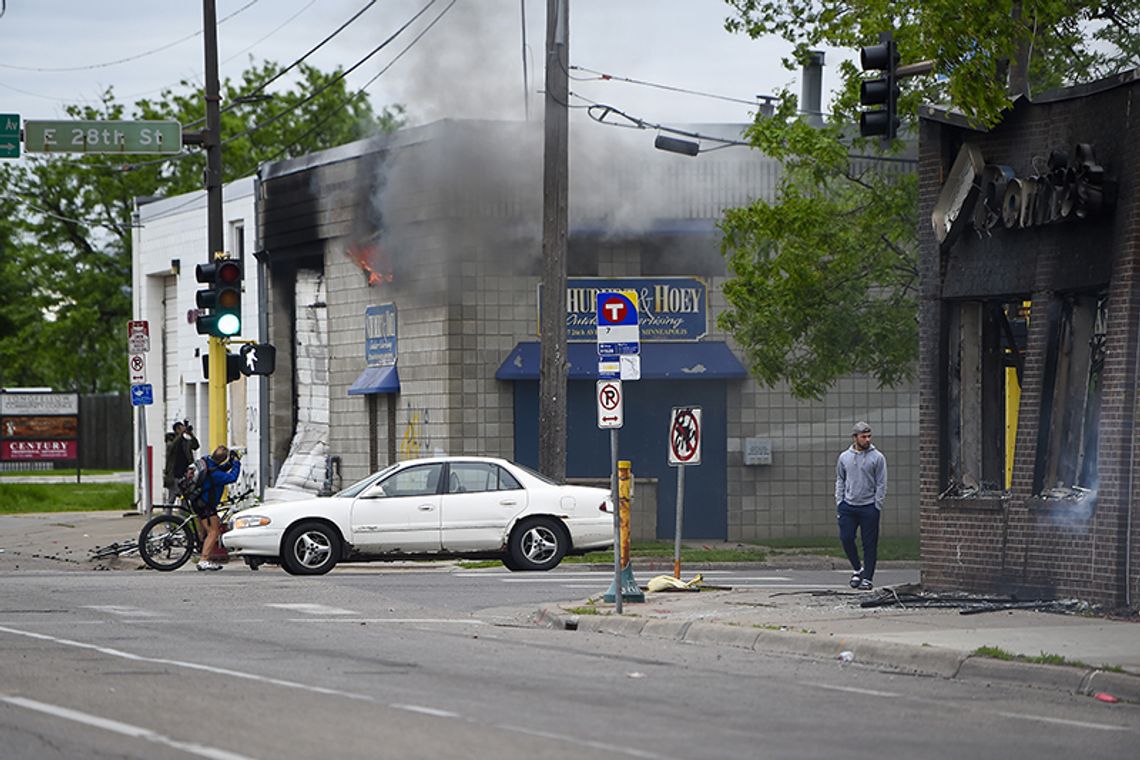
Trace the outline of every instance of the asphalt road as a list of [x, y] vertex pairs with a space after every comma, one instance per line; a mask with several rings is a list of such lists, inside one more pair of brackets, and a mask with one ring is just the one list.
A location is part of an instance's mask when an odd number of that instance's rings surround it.
[[[369, 566], [345, 568], [320, 578], [294, 578], [267, 567], [256, 574], [235, 566], [220, 572], [18, 572], [0, 578], [0, 756], [13, 759], [98, 758], [390, 758], [495, 757], [504, 760], [546, 758], [954, 758], [1131, 757], [1140, 739], [1140, 711], [1131, 706], [1107, 713], [1088, 700], [1053, 691], [894, 675], [851, 664], [771, 657], [749, 651], [533, 628], [525, 618], [540, 602], [580, 598], [606, 590], [609, 577], [568, 567], [549, 574], [510, 574], [498, 570], [421, 572]], [[746, 572], [720, 576], [737, 582], [811, 584], [813, 574]]]

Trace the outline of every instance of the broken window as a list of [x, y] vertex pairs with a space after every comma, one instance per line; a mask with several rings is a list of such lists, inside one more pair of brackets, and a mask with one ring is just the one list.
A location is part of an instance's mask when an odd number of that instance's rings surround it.
[[1049, 337], [1046, 345], [1034, 486], [1034, 492], [1044, 498], [1078, 500], [1096, 490], [1099, 416], [1102, 392], [1107, 318], [1107, 299], [1104, 293], [1092, 294], [1064, 294], [1049, 305]]
[[944, 337], [947, 383], [943, 394], [944, 444], [942, 498], [969, 498], [985, 493], [1000, 494], [1010, 487], [1018, 401], [1021, 387], [1022, 356], [1026, 341], [1026, 308], [1023, 299], [1009, 300], [965, 301], [948, 303]]

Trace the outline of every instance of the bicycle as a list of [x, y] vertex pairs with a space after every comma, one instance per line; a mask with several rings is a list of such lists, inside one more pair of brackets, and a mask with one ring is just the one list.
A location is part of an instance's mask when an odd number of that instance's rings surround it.
[[[172, 506], [171, 510], [152, 517], [141, 529], [137, 543], [139, 554], [147, 566], [159, 571], [172, 571], [181, 567], [196, 553], [200, 554], [203, 547], [198, 517], [180, 500], [179, 504]], [[219, 505], [218, 515], [223, 527], [234, 512], [245, 507], [242, 503], [250, 492], [228, 498]]]

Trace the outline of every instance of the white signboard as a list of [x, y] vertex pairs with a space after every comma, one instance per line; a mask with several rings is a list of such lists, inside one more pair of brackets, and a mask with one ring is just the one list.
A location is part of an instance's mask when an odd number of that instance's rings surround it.
[[134, 320], [128, 322], [128, 352], [132, 354], [142, 354], [150, 351], [149, 332], [149, 326], [147, 320]]
[[701, 407], [674, 407], [672, 411], [669, 432], [669, 445], [668, 464], [672, 466], [685, 465], [699, 465], [701, 458]]
[[621, 428], [623, 424], [623, 407], [622, 384], [619, 379], [597, 380], [596, 389], [598, 420], [598, 427], [602, 429]]
[[44, 415], [78, 415], [78, 394], [30, 393], [10, 392], [0, 394], [0, 414], [7, 416], [29, 415], [33, 416]]

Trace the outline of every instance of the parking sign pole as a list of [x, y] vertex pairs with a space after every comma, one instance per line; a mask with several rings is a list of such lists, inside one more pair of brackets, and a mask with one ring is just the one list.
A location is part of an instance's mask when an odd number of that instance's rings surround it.
[[674, 578], [680, 579], [681, 575], [680, 569], [681, 565], [681, 542], [683, 522], [683, 505], [685, 465], [678, 465], [675, 527], [674, 556]]
[[610, 432], [611, 452], [611, 499], [613, 511], [614, 539], [614, 601], [616, 614], [622, 614], [623, 606], [621, 588], [621, 513], [618, 489], [618, 428], [611, 428]]

